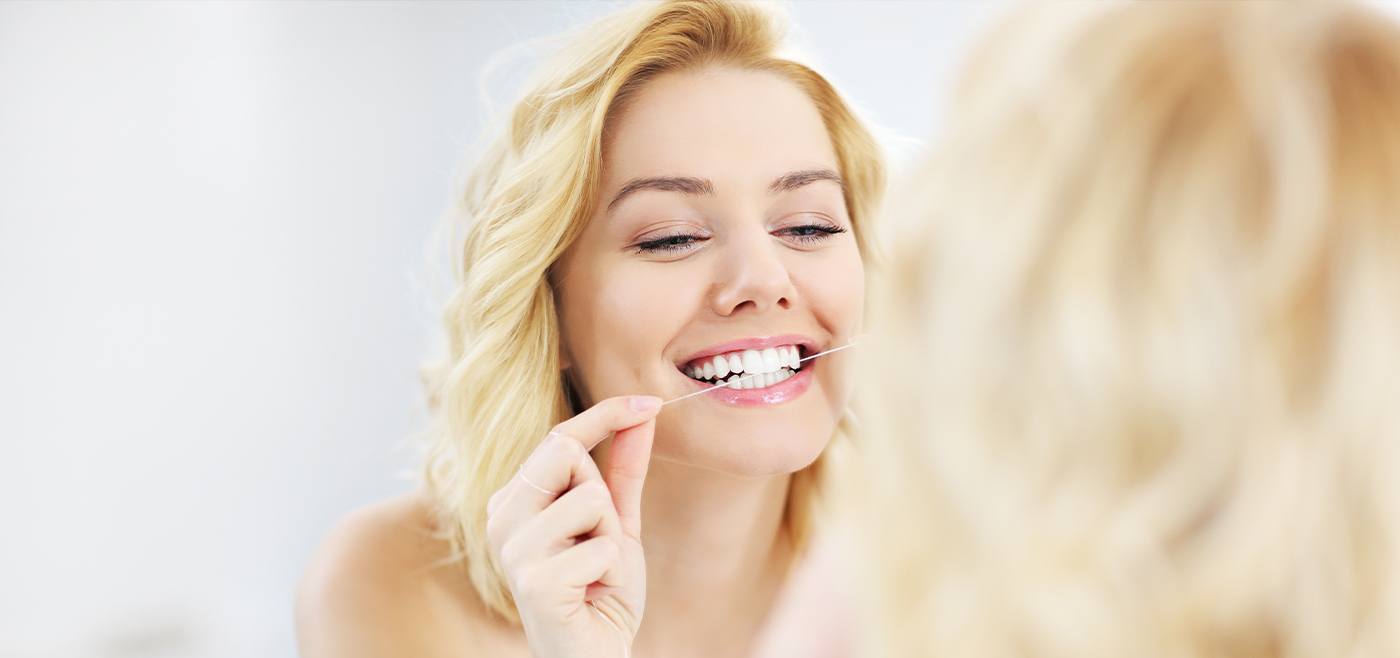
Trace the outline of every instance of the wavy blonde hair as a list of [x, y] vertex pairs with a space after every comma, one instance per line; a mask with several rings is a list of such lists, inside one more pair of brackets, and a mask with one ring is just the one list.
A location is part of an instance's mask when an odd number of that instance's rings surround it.
[[[686, 1], [639, 4], [588, 27], [545, 69], [516, 106], [503, 133], [477, 165], [449, 222], [463, 236], [454, 248], [456, 286], [443, 314], [449, 349], [444, 361], [424, 369], [434, 422], [422, 476], [456, 560], [464, 560], [472, 585], [488, 607], [513, 622], [519, 619], [501, 573], [489, 554], [485, 538], [485, 508], [488, 497], [509, 479], [550, 427], [577, 413], [561, 371], [559, 327], [549, 269], [585, 227], [599, 191], [604, 137], [612, 118], [646, 81], [665, 73], [718, 65], [775, 73], [800, 87], [814, 102], [830, 136], [845, 185], [845, 201], [864, 257], [871, 253], [863, 232], [883, 189], [883, 165], [875, 142], [826, 79], [801, 63], [779, 56], [781, 20], [771, 11], [749, 2]], [[793, 477], [786, 524], [800, 538], [809, 524], [823, 458]]]
[[1101, 3], [1037, 7], [1004, 22], [971, 58], [944, 136], [891, 221], [902, 222], [871, 316], [878, 341], [866, 379], [878, 385], [864, 435], [858, 521], [875, 597], [869, 607], [872, 655], [1083, 658], [1136, 656], [1289, 657], [1397, 656], [1400, 607], [1400, 242], [1400, 32], [1384, 17], [1354, 6], [1324, 3]]

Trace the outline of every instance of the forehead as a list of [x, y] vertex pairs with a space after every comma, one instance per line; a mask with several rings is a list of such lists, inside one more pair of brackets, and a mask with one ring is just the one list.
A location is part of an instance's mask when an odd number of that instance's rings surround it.
[[615, 190], [626, 181], [641, 176], [674, 175], [711, 179], [717, 188], [767, 186], [775, 176], [792, 170], [820, 167], [836, 170], [835, 154], [819, 112], [807, 95], [796, 85], [775, 73], [715, 67], [661, 75], [641, 87], [612, 125], [604, 154], [604, 189]]

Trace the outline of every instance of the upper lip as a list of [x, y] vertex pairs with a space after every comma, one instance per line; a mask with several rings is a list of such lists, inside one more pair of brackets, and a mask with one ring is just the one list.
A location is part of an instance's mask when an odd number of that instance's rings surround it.
[[784, 334], [765, 337], [751, 337], [734, 340], [709, 346], [685, 358], [677, 364], [682, 367], [699, 359], [725, 353], [743, 350], [758, 350], [785, 345], [799, 345], [807, 355], [817, 352], [818, 342], [808, 336], [793, 334]]

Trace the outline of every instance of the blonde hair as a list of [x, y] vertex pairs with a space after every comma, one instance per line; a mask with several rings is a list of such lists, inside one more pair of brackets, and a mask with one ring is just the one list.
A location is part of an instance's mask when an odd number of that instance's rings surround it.
[[[869, 253], [863, 229], [883, 189], [883, 168], [875, 142], [826, 80], [806, 66], [775, 55], [780, 44], [779, 21], [761, 6], [740, 2], [688, 1], [639, 4], [588, 27], [542, 74], [515, 107], [504, 133], [479, 162], [450, 221], [467, 225], [455, 268], [457, 283], [444, 312], [449, 354], [425, 373], [435, 421], [423, 473], [427, 490], [438, 511], [440, 529], [451, 543], [455, 558], [465, 561], [470, 580], [486, 606], [510, 620], [519, 621], [512, 600], [485, 542], [485, 504], [490, 495], [508, 480], [550, 427], [582, 410], [573, 408], [560, 367], [560, 339], [549, 269], [583, 229], [598, 195], [604, 138], [610, 119], [642, 85], [659, 74], [717, 65], [772, 72], [801, 87], [811, 99], [825, 122], [846, 187], [845, 199], [863, 255]], [[815, 494], [815, 479], [825, 458], [794, 476], [788, 507], [788, 527], [798, 537], [804, 536]]]
[[945, 135], [892, 220], [902, 222], [872, 314], [875, 344], [866, 378], [877, 386], [866, 427], [857, 522], [875, 595], [868, 609], [874, 654], [954, 657], [1290, 656], [1396, 656], [1400, 590], [1396, 515], [1400, 506], [1400, 32], [1382, 16], [1348, 5], [1301, 3], [1103, 3], [1039, 7], [1005, 22], [970, 59]]

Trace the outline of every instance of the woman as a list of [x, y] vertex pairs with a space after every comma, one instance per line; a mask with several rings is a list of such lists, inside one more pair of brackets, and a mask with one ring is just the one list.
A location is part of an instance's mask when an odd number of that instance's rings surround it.
[[900, 214], [908, 218], [889, 268], [894, 282], [873, 313], [872, 395], [852, 564], [869, 565], [854, 580], [871, 584], [869, 656], [1140, 656], [1323, 657], [1400, 655], [1400, 523], [1400, 206], [1400, 31], [1383, 15], [1339, 3], [1117, 3], [1039, 8], [1002, 27], [972, 59], [943, 141]]
[[[780, 43], [776, 20], [751, 3], [673, 2], [637, 6], [588, 29], [530, 89], [469, 185], [462, 213], [472, 221], [461, 244], [460, 284], [445, 314], [451, 353], [431, 379], [439, 422], [426, 466], [424, 491], [358, 512], [333, 533], [302, 584], [298, 617], [302, 653], [313, 656], [740, 656], [746, 651], [810, 533], [819, 475], [847, 405], [850, 386], [838, 354], [798, 364], [800, 358], [848, 343], [860, 328], [864, 303], [865, 227], [883, 184], [882, 166], [872, 139], [825, 80], [806, 67], [774, 55]], [[660, 401], [699, 391], [721, 380], [731, 385], [660, 408]]]

